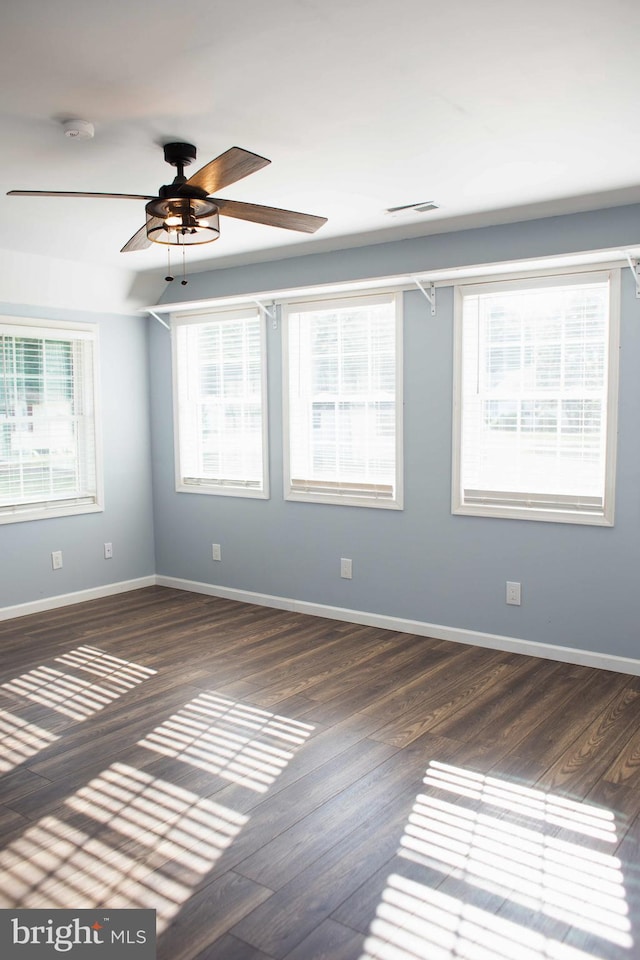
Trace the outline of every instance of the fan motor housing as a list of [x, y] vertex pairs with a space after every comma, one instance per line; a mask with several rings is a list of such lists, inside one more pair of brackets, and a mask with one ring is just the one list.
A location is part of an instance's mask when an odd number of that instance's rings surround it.
[[182, 181], [178, 177], [173, 183], [161, 186], [158, 193], [160, 199], [167, 199], [178, 196], [181, 197], [203, 200], [207, 199], [208, 195], [204, 189], [187, 184], [184, 180]]
[[197, 154], [196, 147], [192, 144], [177, 142], [171, 142], [164, 145], [164, 157], [166, 162], [173, 166], [182, 167], [190, 165], [192, 161], [196, 159]]

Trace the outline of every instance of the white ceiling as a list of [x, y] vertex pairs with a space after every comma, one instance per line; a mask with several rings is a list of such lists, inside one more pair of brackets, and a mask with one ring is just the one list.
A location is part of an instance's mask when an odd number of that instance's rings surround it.
[[[71, 190], [152, 194], [176, 172], [164, 163], [160, 143], [181, 139], [197, 144], [198, 159], [188, 174], [234, 144], [272, 159], [270, 166], [222, 191], [223, 196], [328, 216], [328, 222], [314, 237], [223, 218], [221, 240], [188, 254], [193, 269], [431, 233], [471, 225], [640, 201], [640, 125], [637, 119], [637, 90], [640, 79], [640, 4], [635, 0], [316, 0], [112, 0], [3, 0], [0, 42], [0, 248], [138, 270], [165, 270], [165, 247], [124, 255], [118, 249], [144, 223], [144, 202], [127, 200], [6, 198], [9, 189]], [[95, 123], [95, 139], [83, 142], [65, 138], [59, 121], [72, 116]], [[440, 205], [436, 212], [390, 217], [386, 208], [430, 200]]]

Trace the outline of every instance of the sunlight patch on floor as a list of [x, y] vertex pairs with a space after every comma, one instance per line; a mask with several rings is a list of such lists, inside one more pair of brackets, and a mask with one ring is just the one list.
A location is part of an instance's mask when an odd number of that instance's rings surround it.
[[594, 960], [595, 955], [551, 939], [524, 925], [507, 920], [423, 884], [393, 874], [388, 878], [387, 886], [360, 960], [457, 960], [561, 960]]
[[68, 799], [61, 813], [43, 818], [0, 853], [0, 905], [27, 907], [144, 907], [157, 909], [159, 932], [168, 923], [237, 835], [248, 818], [215, 802], [129, 766], [117, 762]]
[[[621, 861], [609, 852], [618, 839], [612, 811], [442, 763], [432, 762], [424, 779], [425, 792], [418, 795], [404, 832], [396, 861], [398, 868], [389, 878], [360, 960], [456, 960], [466, 958], [477, 960], [582, 960], [608, 957], [612, 948], [626, 952], [634, 949]], [[562, 941], [571, 928], [584, 932], [594, 949], [588, 953]], [[450, 876], [467, 888], [468, 896], [455, 897], [438, 888]], [[559, 936], [546, 936], [537, 931], [538, 917], [548, 917]], [[501, 914], [513, 904], [525, 919], [517, 924]], [[480, 909], [474, 889], [493, 902], [494, 909]]]
[[28, 722], [16, 715], [6, 710], [0, 710], [0, 773], [5, 773], [28, 760], [45, 748], [59, 739], [59, 737], [36, 725]]
[[611, 811], [501, 779], [439, 762], [433, 761], [429, 767], [424, 783], [452, 794], [480, 800], [485, 805], [523, 815], [528, 818], [571, 830], [610, 843], [617, 843], [614, 815]]
[[[83, 720], [101, 710], [129, 690], [155, 674], [155, 670], [118, 658], [92, 647], [82, 646], [53, 660], [73, 670], [62, 671], [49, 665], [42, 665], [4, 684], [0, 688], [13, 695], [22, 697], [51, 709], [75, 720]], [[100, 681], [85, 678], [82, 674], [99, 677]]]
[[[229, 807], [123, 762], [115, 762], [68, 797], [61, 809], [33, 824], [0, 853], [0, 907], [132, 908], [143, 907], [157, 909], [158, 931], [163, 931], [238, 835], [248, 818]], [[266, 791], [314, 729], [309, 725], [213, 694], [202, 694], [152, 731], [141, 745], [261, 792]]]
[[265, 792], [289, 762], [297, 749], [302, 745], [314, 729], [311, 725], [277, 715], [263, 709], [234, 701], [214, 693], [203, 693], [181, 709], [141, 741], [139, 745], [190, 764], [259, 792]]

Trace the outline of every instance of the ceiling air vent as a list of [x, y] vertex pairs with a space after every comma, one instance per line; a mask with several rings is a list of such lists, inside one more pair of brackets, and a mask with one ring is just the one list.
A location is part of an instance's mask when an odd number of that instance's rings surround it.
[[396, 215], [406, 213], [425, 213], [439, 208], [439, 205], [432, 201], [425, 201], [417, 203], [398, 206], [387, 208], [386, 213], [393, 215]]

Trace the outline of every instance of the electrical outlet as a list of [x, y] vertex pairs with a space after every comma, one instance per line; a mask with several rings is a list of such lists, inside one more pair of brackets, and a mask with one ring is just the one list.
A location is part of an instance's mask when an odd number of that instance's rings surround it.
[[113, 556], [113, 550], [112, 543], [108, 542], [104, 542], [104, 559], [111, 559]]
[[506, 582], [506, 603], [510, 605], [521, 605], [521, 584], [518, 582]]
[[347, 558], [341, 558], [340, 563], [340, 574], [341, 578], [352, 579], [352, 560]]
[[57, 570], [63, 568], [63, 562], [62, 551], [53, 551], [51, 554], [51, 558], [52, 566], [53, 570]]
[[212, 544], [212, 559], [215, 561], [221, 561], [221, 548], [220, 544]]

